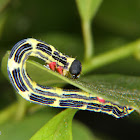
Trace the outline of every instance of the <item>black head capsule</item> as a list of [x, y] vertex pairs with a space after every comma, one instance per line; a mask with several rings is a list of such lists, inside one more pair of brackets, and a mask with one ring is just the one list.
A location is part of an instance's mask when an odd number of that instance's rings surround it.
[[81, 67], [81, 62], [80, 61], [75, 59], [72, 63], [69, 70], [70, 74], [72, 75], [74, 79], [78, 78], [78, 76], [81, 72], [82, 66]]

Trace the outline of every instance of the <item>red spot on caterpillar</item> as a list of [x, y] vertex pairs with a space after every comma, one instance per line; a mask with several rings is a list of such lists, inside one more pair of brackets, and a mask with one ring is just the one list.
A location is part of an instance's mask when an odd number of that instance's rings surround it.
[[102, 103], [105, 103], [105, 100], [103, 98], [99, 97], [97, 97], [98, 101]]
[[56, 67], [56, 62], [53, 62], [49, 63], [49, 65], [50, 69], [54, 71]]
[[63, 73], [63, 67], [62, 66], [58, 66], [56, 69], [58, 73], [62, 75]]

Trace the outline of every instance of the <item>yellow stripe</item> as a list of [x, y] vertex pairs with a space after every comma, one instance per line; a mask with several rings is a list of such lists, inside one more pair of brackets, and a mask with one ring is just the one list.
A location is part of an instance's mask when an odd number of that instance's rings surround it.
[[[106, 113], [115, 117], [118, 118], [122, 117], [129, 114], [134, 110], [126, 106], [120, 106], [116, 104], [112, 103], [108, 101], [105, 101], [105, 103], [100, 102], [97, 98], [88, 93], [79, 91], [71, 90], [66, 90], [59, 88], [44, 87], [39, 85], [35, 82], [34, 83], [26, 73], [26, 65], [23, 61], [28, 58], [28, 53], [32, 56], [38, 57], [45, 61], [45, 63], [49, 64], [51, 62], [56, 62], [57, 66], [61, 66], [64, 68], [63, 73], [64, 77], [69, 75], [69, 70], [72, 64], [75, 60], [75, 58], [68, 57], [59, 52], [52, 45], [45, 44], [45, 43], [32, 38], [28, 38], [30, 39], [21, 40], [18, 45], [16, 44], [13, 48], [11, 52], [10, 56], [8, 60], [8, 67], [7, 67], [10, 80], [13, 85], [20, 95], [27, 100], [32, 102], [50, 106], [55, 107], [77, 108], [83, 110], [87, 110]], [[67, 67], [61, 62], [53, 58], [56, 57], [67, 63]], [[16, 62], [16, 59], [20, 59], [21, 57], [21, 61], [20, 63]], [[46, 47], [42, 46], [42, 47], [38, 46], [38, 44], [42, 44]], [[53, 54], [57, 52], [58, 52], [58, 56]], [[20, 50], [21, 47], [22, 49], [21, 53], [18, 53]], [[66, 60], [63, 59], [66, 58]]]

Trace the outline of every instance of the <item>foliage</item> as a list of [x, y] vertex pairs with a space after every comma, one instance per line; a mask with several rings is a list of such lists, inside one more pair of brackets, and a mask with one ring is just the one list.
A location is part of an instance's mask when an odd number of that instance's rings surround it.
[[[1, 68], [3, 75], [1, 76], [1, 81], [0, 118], [0, 138], [7, 140], [8, 139], [30, 139], [34, 140], [39, 139], [74, 139], [79, 140], [90, 139], [106, 139], [110, 138], [113, 139], [127, 138], [129, 130], [129, 138], [137, 137], [136, 133], [140, 122], [138, 113], [140, 113], [140, 80], [139, 75], [140, 67], [139, 63], [140, 53], [140, 41], [138, 37], [140, 36], [139, 22], [138, 6], [139, 4], [137, 0], [126, 3], [121, 1], [113, 1], [91, 0], [76, 0], [76, 2], [69, 1], [57, 2], [56, 3], [48, 1], [20, 1], [0, 0], [0, 42], [1, 46], [0, 57], [2, 59]], [[27, 61], [27, 70], [30, 77], [40, 84], [45, 85], [63, 87], [70, 84], [92, 94], [121, 105], [127, 105], [137, 110], [129, 116], [118, 120], [108, 115], [101, 113], [97, 113], [85, 111], [79, 111], [78, 114], [76, 109], [67, 109], [63, 111], [59, 109], [50, 108], [39, 105], [34, 105], [28, 102], [16, 95], [17, 99], [16, 102], [12, 87], [6, 79], [8, 79], [7, 72], [7, 61], [11, 47], [17, 41], [30, 36], [44, 41], [55, 46], [60, 51], [70, 56], [73, 56], [82, 61], [83, 71], [80, 78], [76, 80], [69, 79], [47, 69], [46, 69], [40, 64], [32, 60], [33, 59]], [[86, 123], [86, 125], [72, 119], [76, 113], [76, 118]], [[80, 27], [81, 26], [83, 34], [83, 42], [82, 42]], [[94, 26], [94, 41], [92, 34], [93, 33], [92, 28]], [[112, 123], [114, 128], [112, 131]], [[94, 24], [92, 22], [94, 18]]]

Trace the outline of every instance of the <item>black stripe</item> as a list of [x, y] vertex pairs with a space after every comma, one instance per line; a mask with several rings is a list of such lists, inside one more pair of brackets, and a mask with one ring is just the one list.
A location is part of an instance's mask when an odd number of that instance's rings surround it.
[[17, 69], [13, 70], [12, 72], [14, 79], [15, 82], [17, 86], [18, 86], [20, 90], [24, 92], [25, 90], [21, 85], [18, 77], [18, 73]]
[[22, 44], [26, 42], [26, 39], [24, 39], [20, 41], [14, 45], [11, 51], [9, 58], [11, 58], [13, 55], [16, 49]]
[[103, 106], [104, 105], [93, 103], [88, 103], [87, 108], [88, 109], [98, 110], [102, 108]]
[[67, 58], [63, 56], [61, 56], [61, 58], [63, 61], [67, 61]]
[[62, 60], [60, 56], [59, 62], [60, 62], [65, 66], [69, 65], [68, 64], [67, 62]]
[[62, 107], [81, 107], [86, 103], [82, 101], [78, 101], [68, 100], [60, 100], [59, 106], [60, 105]]
[[54, 51], [54, 53], [53, 53], [55, 56], [60, 57], [59, 52]]
[[51, 56], [52, 54], [52, 49], [48, 46], [44, 44], [38, 43], [36, 48], [39, 50], [41, 50]]
[[114, 116], [123, 117], [125, 115], [124, 110], [124, 107], [118, 106], [121, 107], [123, 110], [124, 111], [120, 111], [117, 107], [113, 107], [113, 109], [112, 113], [116, 115]]
[[14, 80], [13, 82], [13, 78], [9, 70], [9, 68], [7, 69], [9, 78], [12, 84], [16, 90], [18, 93], [19, 91], [15, 85]]
[[[19, 48], [16, 52], [15, 55], [15, 59], [14, 57], [15, 62], [16, 62], [20, 63], [17, 61], [20, 61], [21, 57], [22, 57], [25, 52], [24, 50], [27, 49], [32, 49], [31, 45], [28, 43], [26, 44], [25, 44], [20, 47]], [[19, 56], [22, 51], [23, 51], [23, 53], [20, 58], [20, 56]]]
[[114, 107], [109, 105], [104, 105], [102, 109], [102, 111], [112, 111]]
[[42, 58], [44, 58], [45, 61], [48, 60], [48, 57], [45, 56], [39, 52], [36, 53]]
[[37, 39], [36, 40], [42, 43], [39, 44], [43, 43], [41, 44], [45, 44], [49, 46], [49, 44], [41, 40]]
[[19, 68], [17, 69], [19, 80], [20, 78], [20, 85], [25, 89], [23, 90], [27, 90], [28, 92], [28, 90], [24, 83], [20, 74], [20, 69]]
[[58, 52], [54, 51], [53, 55], [52, 56], [56, 61], [60, 61], [60, 56]]
[[[22, 52], [19, 56], [18, 61], [18, 63], [20, 63], [23, 55], [25, 55], [23, 54], [30, 50], [33, 48], [29, 48], [27, 49], [26, 49], [23, 51]], [[27, 60], [27, 55], [28, 57], [31, 53], [30, 51], [29, 53], [27, 53], [26, 58]]]
[[22, 73], [23, 77], [27, 84], [31, 89], [33, 89], [32, 85], [28, 79], [29, 77], [31, 79], [29, 75], [27, 75], [29, 74], [25, 72], [25, 69], [22, 69]]
[[60, 62], [64, 65], [67, 65], [67, 62], [65, 57], [61, 56], [60, 56], [59, 52], [54, 51], [53, 55], [52, 56], [55, 60]]
[[[92, 100], [97, 100], [96, 96], [95, 98], [91, 98], [81, 95], [79, 95], [75, 93], [76, 94], [71, 93], [67, 94], [64, 93], [62, 99], [63, 97], [66, 98], [74, 98], [79, 99]], [[71, 92], [80, 92], [78, 90], [74, 90]]]
[[[54, 51], [53, 56], [52, 54], [52, 50], [49, 46], [48, 44], [48, 46], [44, 44], [38, 43], [36, 49], [40, 50], [46, 53], [51, 56], [57, 61], [61, 62], [63, 65], [67, 66], [68, 65], [66, 60], [67, 60], [64, 56], [60, 56], [59, 53], [60, 52]], [[40, 55], [40, 54], [39, 53], [39, 55]], [[41, 56], [42, 58], [42, 55]], [[43, 58], [44, 58], [44, 57], [43, 56]], [[46, 59], [46, 58], [45, 57], [45, 59]]]
[[48, 87], [38, 84], [36, 85], [44, 89], [52, 89], [52, 87]]
[[46, 91], [45, 91], [35, 88], [35, 90], [34, 91], [43, 95], [52, 96], [57, 97], [61, 97], [59, 96], [58, 95], [58, 94]]
[[97, 97], [89, 97], [89, 100], [98, 100]]
[[[62, 89], [63, 91], [67, 92], [75, 92], [73, 93], [77, 92], [80, 92], [80, 90], [72, 89]], [[67, 96], [67, 93], [66, 94]], [[68, 93], [68, 94], [69, 94], [70, 93]]]
[[55, 100], [56, 102], [56, 99], [48, 98], [46, 98], [42, 96], [36, 95], [32, 93], [30, 96], [30, 100], [40, 103], [47, 104], [45, 105], [49, 104], [53, 104], [54, 102]]

